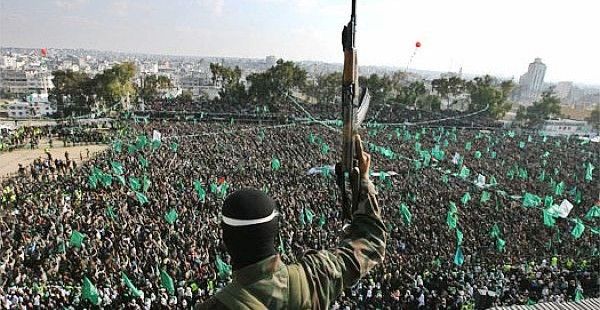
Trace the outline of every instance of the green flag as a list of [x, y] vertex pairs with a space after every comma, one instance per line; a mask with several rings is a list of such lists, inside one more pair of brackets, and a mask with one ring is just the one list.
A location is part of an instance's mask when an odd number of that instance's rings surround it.
[[98, 291], [97, 289], [87, 277], [84, 277], [82, 289], [82, 299], [86, 299], [90, 301], [93, 305], [99, 305], [101, 301], [99, 297]]
[[495, 223], [490, 232], [490, 236], [493, 238], [499, 238], [501, 234], [499, 227], [497, 224], [498, 223]]
[[495, 176], [491, 176], [489, 183], [490, 186], [496, 186], [498, 184], [496, 179]]
[[149, 179], [145, 174], [142, 179], [142, 190], [143, 192], [147, 192], [147, 191], [151, 185], [151, 181]]
[[522, 201], [522, 205], [525, 207], [535, 207], [539, 206], [542, 202], [540, 197], [536, 195], [526, 192], [523, 197]]
[[125, 177], [121, 175], [117, 175], [114, 177], [116, 177], [118, 182], [122, 185], [125, 186], [126, 184]]
[[121, 175], [124, 173], [122, 164], [121, 163], [116, 161], [112, 161], [111, 164], [112, 170], [115, 175]]
[[132, 190], [137, 191], [141, 188], [141, 184], [139, 179], [131, 176], [129, 178], [129, 185]]
[[497, 238], [496, 243], [496, 248], [498, 252], [504, 252], [505, 250], [505, 244], [506, 244], [505, 240], [501, 239], [502, 238]]
[[143, 205], [149, 203], [149, 201], [146, 196], [142, 193], [136, 191], [135, 194], [136, 198], [141, 205]]
[[216, 259], [216, 263], [217, 273], [220, 278], [223, 279], [227, 278], [231, 272], [231, 266], [226, 263], [222, 260], [220, 256], [217, 256]]
[[176, 210], [175, 209], [171, 209], [168, 213], [166, 213], [164, 217], [166, 221], [170, 224], [173, 224], [177, 219], [178, 215]]
[[175, 291], [174, 285], [174, 281], [173, 280], [165, 270], [163, 268], [160, 273], [161, 285], [167, 290], [170, 295], [174, 295]]
[[456, 231], [457, 245], [459, 245], [460, 246], [463, 242], [463, 234], [461, 230], [457, 228]]
[[114, 208], [112, 206], [108, 206], [106, 209], [105, 213], [108, 218], [112, 220], [114, 220], [116, 217], [116, 213], [115, 215]]
[[406, 204], [402, 203], [400, 207], [400, 214], [401, 212], [402, 219], [405, 225], [410, 225], [411, 221], [412, 215]]
[[467, 192], [462, 196], [461, 201], [461, 203], [464, 205], [466, 205], [471, 199], [470, 193], [468, 192]]
[[476, 151], [474, 154], [474, 156], [476, 159], [480, 159], [482, 155], [480, 151]]
[[127, 150], [128, 154], [131, 154], [136, 152], [137, 151], [137, 147], [134, 145], [130, 144], [127, 146]]
[[466, 179], [469, 175], [470, 174], [470, 170], [465, 166], [462, 166], [460, 171], [459, 173], [459, 177], [463, 178], [461, 179]]
[[448, 175], [447, 174], [443, 174], [441, 178], [442, 182], [446, 184], [448, 183], [449, 179]]
[[559, 196], [563, 194], [564, 190], [564, 186], [566, 185], [562, 181], [556, 185], [554, 191], [556, 196]]
[[519, 178], [523, 179], [524, 180], [528, 179], [528, 173], [526, 169], [522, 167], [521, 167], [518, 169], [519, 173]]
[[151, 149], [153, 152], [160, 148], [161, 145], [161, 141], [157, 139], [156, 140], [152, 140], [151, 147]]
[[576, 289], [574, 299], [575, 302], [579, 302], [583, 300], [584, 298], [582, 289], [578, 286]]
[[139, 135], [136, 140], [136, 148], [139, 149], [137, 150], [142, 149], [148, 144], [148, 140], [146, 136], [144, 135]]
[[576, 222], [575, 226], [571, 232], [571, 234], [574, 238], [575, 239], [579, 239], [582, 235], [585, 229], [585, 226], [580, 219], [576, 219], [575, 222]]
[[138, 159], [140, 167], [145, 168], [149, 167], [148, 166], [148, 162], [144, 156], [140, 155], [139, 155]]
[[440, 149], [439, 145], [437, 145], [432, 149], [431, 153], [434, 158], [439, 161], [443, 160], [444, 156], [444, 151]]
[[99, 179], [103, 187], [110, 187], [112, 184], [112, 176], [108, 174], [104, 174], [100, 175]]
[[304, 208], [305, 217], [307, 222], [310, 224], [313, 222], [313, 219], [315, 215], [313, 211], [309, 208]]
[[484, 203], [490, 200], [490, 196], [491, 196], [489, 192], [485, 191], [483, 191], [481, 195], [480, 202], [480, 203]]
[[206, 193], [201, 184], [200, 181], [196, 180], [193, 183], [194, 188], [198, 196], [198, 199], [203, 202], [205, 201]]
[[113, 150], [116, 153], [120, 153], [122, 150], [122, 142], [120, 140], [116, 140], [112, 142]]
[[330, 149], [328, 145], [324, 143], [321, 146], [321, 152], [323, 155], [327, 155], [329, 153], [329, 149]]
[[593, 178], [593, 169], [595, 168], [592, 164], [588, 162], [586, 165], [585, 180], [587, 182], [591, 182]]
[[277, 171], [281, 168], [281, 164], [279, 159], [275, 158], [272, 158], [271, 163], [271, 167], [272, 171]]
[[92, 189], [98, 188], [97, 187], [98, 180], [97, 176], [92, 174], [88, 176], [88, 186]]
[[457, 217], [458, 217], [456, 213], [448, 211], [447, 216], [447, 223], [449, 227], [449, 229], [455, 229], [457, 224]]
[[318, 224], [321, 229], [326, 223], [326, 218], [324, 214], [321, 214], [319, 220]]
[[314, 144], [315, 142], [315, 135], [314, 137], [313, 133], [310, 133], [308, 138], [309, 142], [309, 143]]
[[550, 227], [554, 227], [555, 223], [556, 223], [554, 215], [549, 209], [544, 209], [543, 212], [543, 219], [544, 225]]
[[178, 148], [178, 143], [174, 142], [173, 141], [170, 145], [170, 150], [175, 153], [177, 152]]
[[124, 284], [128, 287], [130, 296], [139, 297], [142, 295], [142, 292], [134, 286], [134, 285], [124, 272], [121, 272], [121, 278]]
[[459, 245], [456, 250], [456, 252], [454, 258], [454, 264], [461, 266], [464, 262], [464, 256], [462, 250], [462, 249]]
[[472, 148], [472, 142], [467, 142], [465, 145], [465, 149], [466, 151], [470, 151]]
[[80, 248], [82, 245], [85, 235], [74, 229], [70, 237], [70, 245], [74, 247]]
[[594, 205], [586, 214], [584, 218], [588, 220], [592, 220], [594, 218], [600, 218], [600, 205]]
[[553, 203], [553, 197], [551, 196], [545, 196], [544, 201], [544, 206], [545, 208], [549, 208], [552, 207]]
[[450, 204], [449, 208], [449, 212], [454, 213], [455, 213], [457, 212], [457, 208], [455, 203], [452, 201], [450, 201], [449, 206]]
[[525, 142], [524, 141], [520, 141], [519, 144], [519, 148], [524, 149], [525, 147]]

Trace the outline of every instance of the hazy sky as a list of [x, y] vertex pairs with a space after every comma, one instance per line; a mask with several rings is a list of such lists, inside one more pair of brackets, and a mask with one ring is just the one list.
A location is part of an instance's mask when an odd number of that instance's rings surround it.
[[[350, 14], [350, 0], [0, 0], [0, 45], [5, 46], [28, 47], [75, 47], [165, 54], [248, 57], [260, 58], [269, 55], [295, 60], [320, 60], [330, 62], [342, 62], [340, 33]], [[463, 69], [467, 73], [488, 73], [517, 78], [537, 56], [548, 65], [546, 80], [555, 81], [569, 80], [600, 85], [600, 1], [592, 0], [358, 0], [358, 29], [359, 63], [373, 65], [392, 65], [405, 68], [418, 40], [422, 42], [410, 68], [442, 71]]]

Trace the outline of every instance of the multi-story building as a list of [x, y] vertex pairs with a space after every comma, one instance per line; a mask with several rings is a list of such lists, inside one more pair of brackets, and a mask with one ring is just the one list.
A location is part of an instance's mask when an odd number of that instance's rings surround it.
[[47, 94], [50, 89], [54, 88], [52, 81], [52, 75], [47, 72], [4, 69], [5, 70], [1, 70], [0, 79], [0, 91], [4, 97], [20, 98], [34, 93], [41, 94]]
[[528, 71], [520, 77], [519, 82], [520, 100], [524, 103], [531, 103], [539, 98], [542, 92], [543, 88], [544, 78], [546, 70], [546, 65], [542, 62], [540, 58], [536, 58], [533, 63], [530, 63], [529, 66]]
[[558, 82], [554, 89], [554, 92], [557, 97], [561, 100], [561, 104], [566, 105], [572, 104], [573, 100], [572, 92], [573, 88], [573, 82], [567, 81]]
[[26, 101], [17, 100], [10, 102], [8, 102], [5, 106], [6, 113], [8, 117], [15, 118], [23, 118], [38, 117], [49, 116], [53, 114], [57, 111], [55, 107], [49, 102], [47, 94], [32, 94], [27, 96]]

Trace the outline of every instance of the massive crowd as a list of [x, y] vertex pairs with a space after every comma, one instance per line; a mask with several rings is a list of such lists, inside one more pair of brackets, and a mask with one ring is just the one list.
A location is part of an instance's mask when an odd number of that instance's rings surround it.
[[[339, 160], [339, 135], [333, 126], [297, 124], [262, 126], [234, 123], [149, 121], [129, 124], [127, 130], [113, 130], [111, 148], [77, 167], [68, 162], [60, 169], [50, 169], [55, 163], [47, 158], [38, 159], [39, 173], [32, 175], [26, 168], [18, 176], [2, 181], [2, 204], [0, 208], [0, 306], [11, 309], [72, 309], [93, 306], [81, 291], [85, 277], [97, 288], [100, 306], [107, 308], [149, 309], [163, 307], [188, 308], [207, 299], [230, 280], [219, 261], [229, 261], [220, 236], [219, 211], [225, 195], [248, 185], [266, 191], [278, 202], [281, 232], [276, 244], [285, 263], [296, 261], [307, 249], [335, 247], [342, 223], [334, 177], [327, 167]], [[599, 171], [588, 166], [600, 167], [600, 145], [565, 137], [546, 137], [527, 132], [463, 130], [450, 127], [386, 127], [373, 125], [361, 132], [373, 157], [372, 169], [389, 235], [385, 261], [333, 303], [332, 309], [459, 309], [553, 301], [563, 301], [600, 296], [600, 215], [590, 211], [599, 203]], [[575, 205], [566, 219], [545, 213], [565, 198]], [[161, 280], [161, 270], [174, 280], [174, 293]], [[543, 199], [532, 206], [522, 198], [530, 193]], [[139, 298], [123, 281], [124, 274], [142, 294]], [[154, 130], [161, 132], [161, 144], [152, 140]], [[84, 236], [83, 241], [72, 238], [80, 233]], [[572, 233], [583, 226], [583, 234]]]

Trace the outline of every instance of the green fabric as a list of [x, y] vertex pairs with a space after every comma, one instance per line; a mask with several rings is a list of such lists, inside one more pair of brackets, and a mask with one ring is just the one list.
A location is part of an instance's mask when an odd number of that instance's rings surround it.
[[328, 145], [324, 143], [323, 145], [322, 143], [320, 150], [323, 155], [327, 155], [329, 153], [329, 149], [330, 149]]
[[459, 173], [459, 177], [463, 179], [465, 179], [469, 176], [470, 172], [470, 171], [466, 166], [462, 166], [460, 171]]
[[226, 263], [222, 260], [220, 256], [216, 256], [216, 265], [218, 277], [222, 279], [226, 279], [231, 273], [231, 266]]
[[544, 225], [550, 227], [554, 227], [555, 223], [556, 223], [555, 218], [552, 212], [547, 209], [544, 209], [543, 212], [543, 217]]
[[505, 246], [506, 242], [503, 239], [499, 238], [496, 241], [496, 248], [498, 252], [504, 252], [505, 250]]
[[582, 291], [580, 287], [577, 287], [576, 291], [575, 292], [574, 300], [575, 302], [579, 302], [583, 300], [584, 298], [583, 292]]
[[452, 201], [450, 201], [449, 206], [449, 212], [455, 213], [457, 212], [457, 208], [455, 203]]
[[199, 180], [195, 180], [194, 182], [193, 180], [193, 185], [196, 192], [199, 200], [203, 202], [205, 201], [206, 193]]
[[137, 191], [141, 188], [142, 185], [141, 184], [139, 179], [131, 176], [129, 178], [129, 185], [132, 190]]
[[600, 205], [594, 205], [586, 214], [584, 219], [591, 220], [594, 218], [600, 218]]
[[108, 218], [114, 220], [116, 217], [116, 213], [115, 215], [114, 208], [112, 206], [108, 206], [106, 209], [105, 213]]
[[148, 162], [146, 158], [144, 156], [140, 155], [139, 154], [138, 160], [140, 167], [145, 168], [149, 167], [148, 166]]
[[461, 230], [457, 228], [456, 231], [457, 245], [461, 245], [463, 242], [463, 234]]
[[162, 287], [166, 289], [170, 295], [174, 295], [175, 291], [174, 282], [173, 280], [165, 270], [161, 270], [160, 275], [161, 283]]
[[471, 199], [470, 193], [468, 192], [467, 192], [462, 196], [461, 201], [461, 203], [464, 205], [466, 205]]
[[495, 223], [492, 228], [490, 232], [490, 235], [491, 237], [496, 239], [499, 238], [501, 233], [499, 227], [497, 223]]
[[562, 181], [556, 185], [554, 191], [554, 192], [556, 196], [559, 196], [563, 194], [565, 185]]
[[149, 201], [146, 196], [142, 193], [136, 191], [135, 194], [136, 198], [141, 205], [143, 205], [149, 203]]
[[489, 201], [491, 196], [489, 192], [485, 191], [483, 191], [481, 195], [480, 202], [480, 203], [484, 203], [488, 201]]
[[522, 205], [525, 207], [535, 207], [539, 206], [542, 202], [540, 197], [536, 195], [526, 192], [522, 200]]
[[153, 152], [160, 148], [161, 144], [161, 141], [159, 140], [153, 140], [151, 144], [151, 148], [152, 152]]
[[482, 155], [480, 151], [476, 151], [474, 154], [474, 156], [476, 159], [480, 159]]
[[271, 163], [271, 168], [273, 171], [277, 171], [281, 168], [281, 164], [279, 159], [275, 158], [272, 158]]
[[571, 234], [574, 238], [575, 239], [579, 239], [582, 235], [585, 229], [585, 226], [580, 219], [576, 219], [575, 222], [576, 223], [574, 227], [571, 232]]
[[178, 143], [174, 142], [173, 141], [170, 145], [170, 150], [174, 153], [176, 153], [178, 149], [179, 146]]
[[118, 154], [119, 153], [122, 151], [122, 142], [120, 140], [116, 140], [112, 142], [113, 150], [113, 151]]
[[467, 142], [465, 145], [465, 149], [466, 151], [470, 151], [472, 148], [472, 142]]
[[147, 192], [150, 186], [151, 186], [151, 182], [147, 176], [145, 174], [142, 179], [142, 190], [143, 192]]
[[134, 285], [125, 273], [126, 272], [121, 272], [121, 278], [124, 284], [128, 287], [129, 291], [129, 293], [131, 296], [138, 297], [142, 296], [142, 292], [134, 286]]
[[177, 220], [178, 216], [178, 214], [176, 210], [175, 209], [171, 209], [168, 213], [166, 213], [164, 217], [166, 221], [170, 224], [172, 224]]
[[459, 245], [456, 250], [456, 252], [454, 258], [454, 264], [461, 266], [464, 262], [464, 256], [462, 250], [462, 249]]
[[144, 135], [139, 135], [136, 140], [136, 148], [139, 149], [137, 150], [142, 149], [148, 144], [148, 140], [146, 136]]
[[80, 248], [82, 245], [85, 235], [76, 230], [75, 230], [71, 233], [70, 240], [70, 245], [74, 247]]
[[321, 229], [326, 223], [326, 218], [324, 214], [321, 214], [319, 220], [318, 224]]
[[406, 204], [402, 203], [400, 207], [400, 211], [404, 224], [408, 226], [409, 225], [411, 224], [412, 215]]
[[553, 199], [553, 197], [551, 196], [545, 196], [544, 201], [544, 207], [546, 208], [550, 208], [554, 204]]
[[315, 216], [314, 212], [309, 208], [307, 206], [305, 209], [304, 207], [304, 212], [306, 220], [309, 224], [312, 224], [313, 220]]
[[99, 297], [98, 291], [97, 289], [87, 277], [84, 277], [82, 288], [82, 299], [90, 301], [93, 305], [99, 305], [101, 301]]
[[448, 211], [447, 216], [447, 224], [449, 227], [449, 229], [455, 229], [457, 224], [457, 217], [458, 217], [456, 213]]
[[121, 163], [116, 161], [112, 161], [111, 164], [112, 170], [115, 175], [122, 175], [124, 172], [123, 167]]
[[588, 162], [585, 167], [586, 167], [585, 177], [585, 181], [587, 182], [591, 182], [593, 178], [593, 171], [595, 167], [590, 163]]

